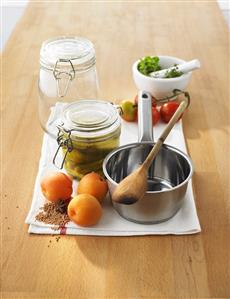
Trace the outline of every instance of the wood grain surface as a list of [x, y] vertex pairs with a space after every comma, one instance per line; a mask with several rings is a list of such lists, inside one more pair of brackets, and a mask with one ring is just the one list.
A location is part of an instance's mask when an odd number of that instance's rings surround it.
[[[31, 2], [16, 27], [2, 55], [1, 82], [1, 111], [2, 115], [1, 130], [1, 257], [1, 298], [59, 299], [148, 298], [230, 298], [230, 272], [229, 165], [229, 32], [224, 19], [216, 3], [212, 1], [145, 1], [141, 2], [47, 1], [45, 2]], [[58, 243], [53, 236], [28, 235], [28, 226], [23, 224], [30, 207], [40, 154], [43, 132], [39, 124], [37, 113], [37, 83], [39, 67], [39, 52], [42, 41], [58, 35], [74, 35], [87, 37], [95, 44], [102, 99], [115, 100], [134, 97], [137, 91], [131, 76], [131, 65], [136, 59], [149, 54], [177, 56], [186, 60], [199, 58], [203, 67], [198, 71], [194, 72], [189, 89], [192, 99], [190, 109], [186, 113], [183, 120], [184, 130], [189, 152], [194, 162], [195, 168], [193, 182], [197, 208], [202, 230], [199, 235], [181, 236], [108, 237], [62, 236]]]

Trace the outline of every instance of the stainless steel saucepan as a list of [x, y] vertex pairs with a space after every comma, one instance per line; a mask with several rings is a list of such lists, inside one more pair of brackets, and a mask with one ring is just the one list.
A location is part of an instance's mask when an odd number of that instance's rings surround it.
[[[188, 183], [193, 173], [193, 167], [191, 159], [183, 152], [172, 146], [164, 144], [151, 165], [148, 172], [148, 189], [143, 198], [136, 202], [130, 205], [112, 202], [115, 209], [121, 216], [130, 221], [139, 223], [148, 224], [163, 222], [174, 216], [182, 206], [184, 201]], [[140, 166], [154, 145], [153, 138], [151, 106], [151, 96], [147, 93], [140, 91], [138, 105], [138, 138], [139, 142], [126, 145], [118, 148], [108, 154], [104, 161], [103, 166], [104, 174], [108, 181], [110, 195], [113, 193], [118, 183]], [[145, 93], [145, 97], [141, 96]]]

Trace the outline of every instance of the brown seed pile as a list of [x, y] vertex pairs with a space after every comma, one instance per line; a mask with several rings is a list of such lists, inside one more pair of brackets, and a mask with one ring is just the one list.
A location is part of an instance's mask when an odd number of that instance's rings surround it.
[[67, 214], [65, 213], [61, 213], [56, 204], [51, 202], [47, 203], [46, 202], [42, 208], [41, 207], [41, 212], [38, 213], [35, 218], [36, 220], [44, 223], [49, 224], [57, 225], [58, 227], [62, 227], [70, 221], [70, 220]]

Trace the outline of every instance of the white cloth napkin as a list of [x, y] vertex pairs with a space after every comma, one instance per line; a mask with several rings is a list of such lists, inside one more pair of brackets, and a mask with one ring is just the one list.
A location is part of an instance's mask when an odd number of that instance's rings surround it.
[[[123, 219], [113, 208], [108, 197], [103, 204], [103, 215], [98, 224], [92, 227], [86, 228], [78, 226], [72, 222], [69, 222], [66, 226], [65, 234], [76, 235], [116, 236], [149, 235], [158, 235], [173, 234], [178, 235], [199, 233], [201, 230], [196, 211], [191, 180], [190, 181], [187, 188], [186, 199], [182, 207], [174, 217], [164, 223], [146, 225], [134, 223]], [[38, 173], [36, 179], [32, 203], [30, 210], [26, 219], [26, 223], [29, 224], [28, 233], [45, 234], [60, 234], [64, 231], [52, 229], [55, 226], [42, 223], [35, 220], [35, 216], [39, 213], [40, 209], [46, 201], [40, 190], [40, 181], [44, 174], [50, 171], [57, 171], [57, 169], [52, 163], [53, 155], [57, 148], [57, 142], [46, 134], [44, 136]], [[167, 138], [166, 143], [174, 146], [186, 153], [186, 148], [183, 133], [181, 121], [174, 126], [174, 127]], [[137, 141], [137, 124], [122, 121], [121, 145], [131, 143]], [[161, 123], [154, 126], [154, 139], [156, 140], [166, 125]], [[74, 181], [74, 189], [76, 191], [77, 181]]]

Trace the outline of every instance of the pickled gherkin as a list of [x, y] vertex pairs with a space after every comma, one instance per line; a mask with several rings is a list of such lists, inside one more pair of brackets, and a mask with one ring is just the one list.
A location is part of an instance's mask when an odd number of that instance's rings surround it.
[[[96, 140], [94, 141], [90, 140], [72, 141], [73, 147], [72, 151], [67, 153], [64, 164], [64, 166], [68, 174], [78, 179], [80, 179], [86, 174], [92, 171], [103, 174], [102, 169], [102, 164], [104, 159], [108, 153], [119, 146], [120, 128], [111, 136], [107, 136], [108, 139], [101, 141]], [[62, 148], [63, 156], [65, 156], [67, 150], [66, 146]]]

